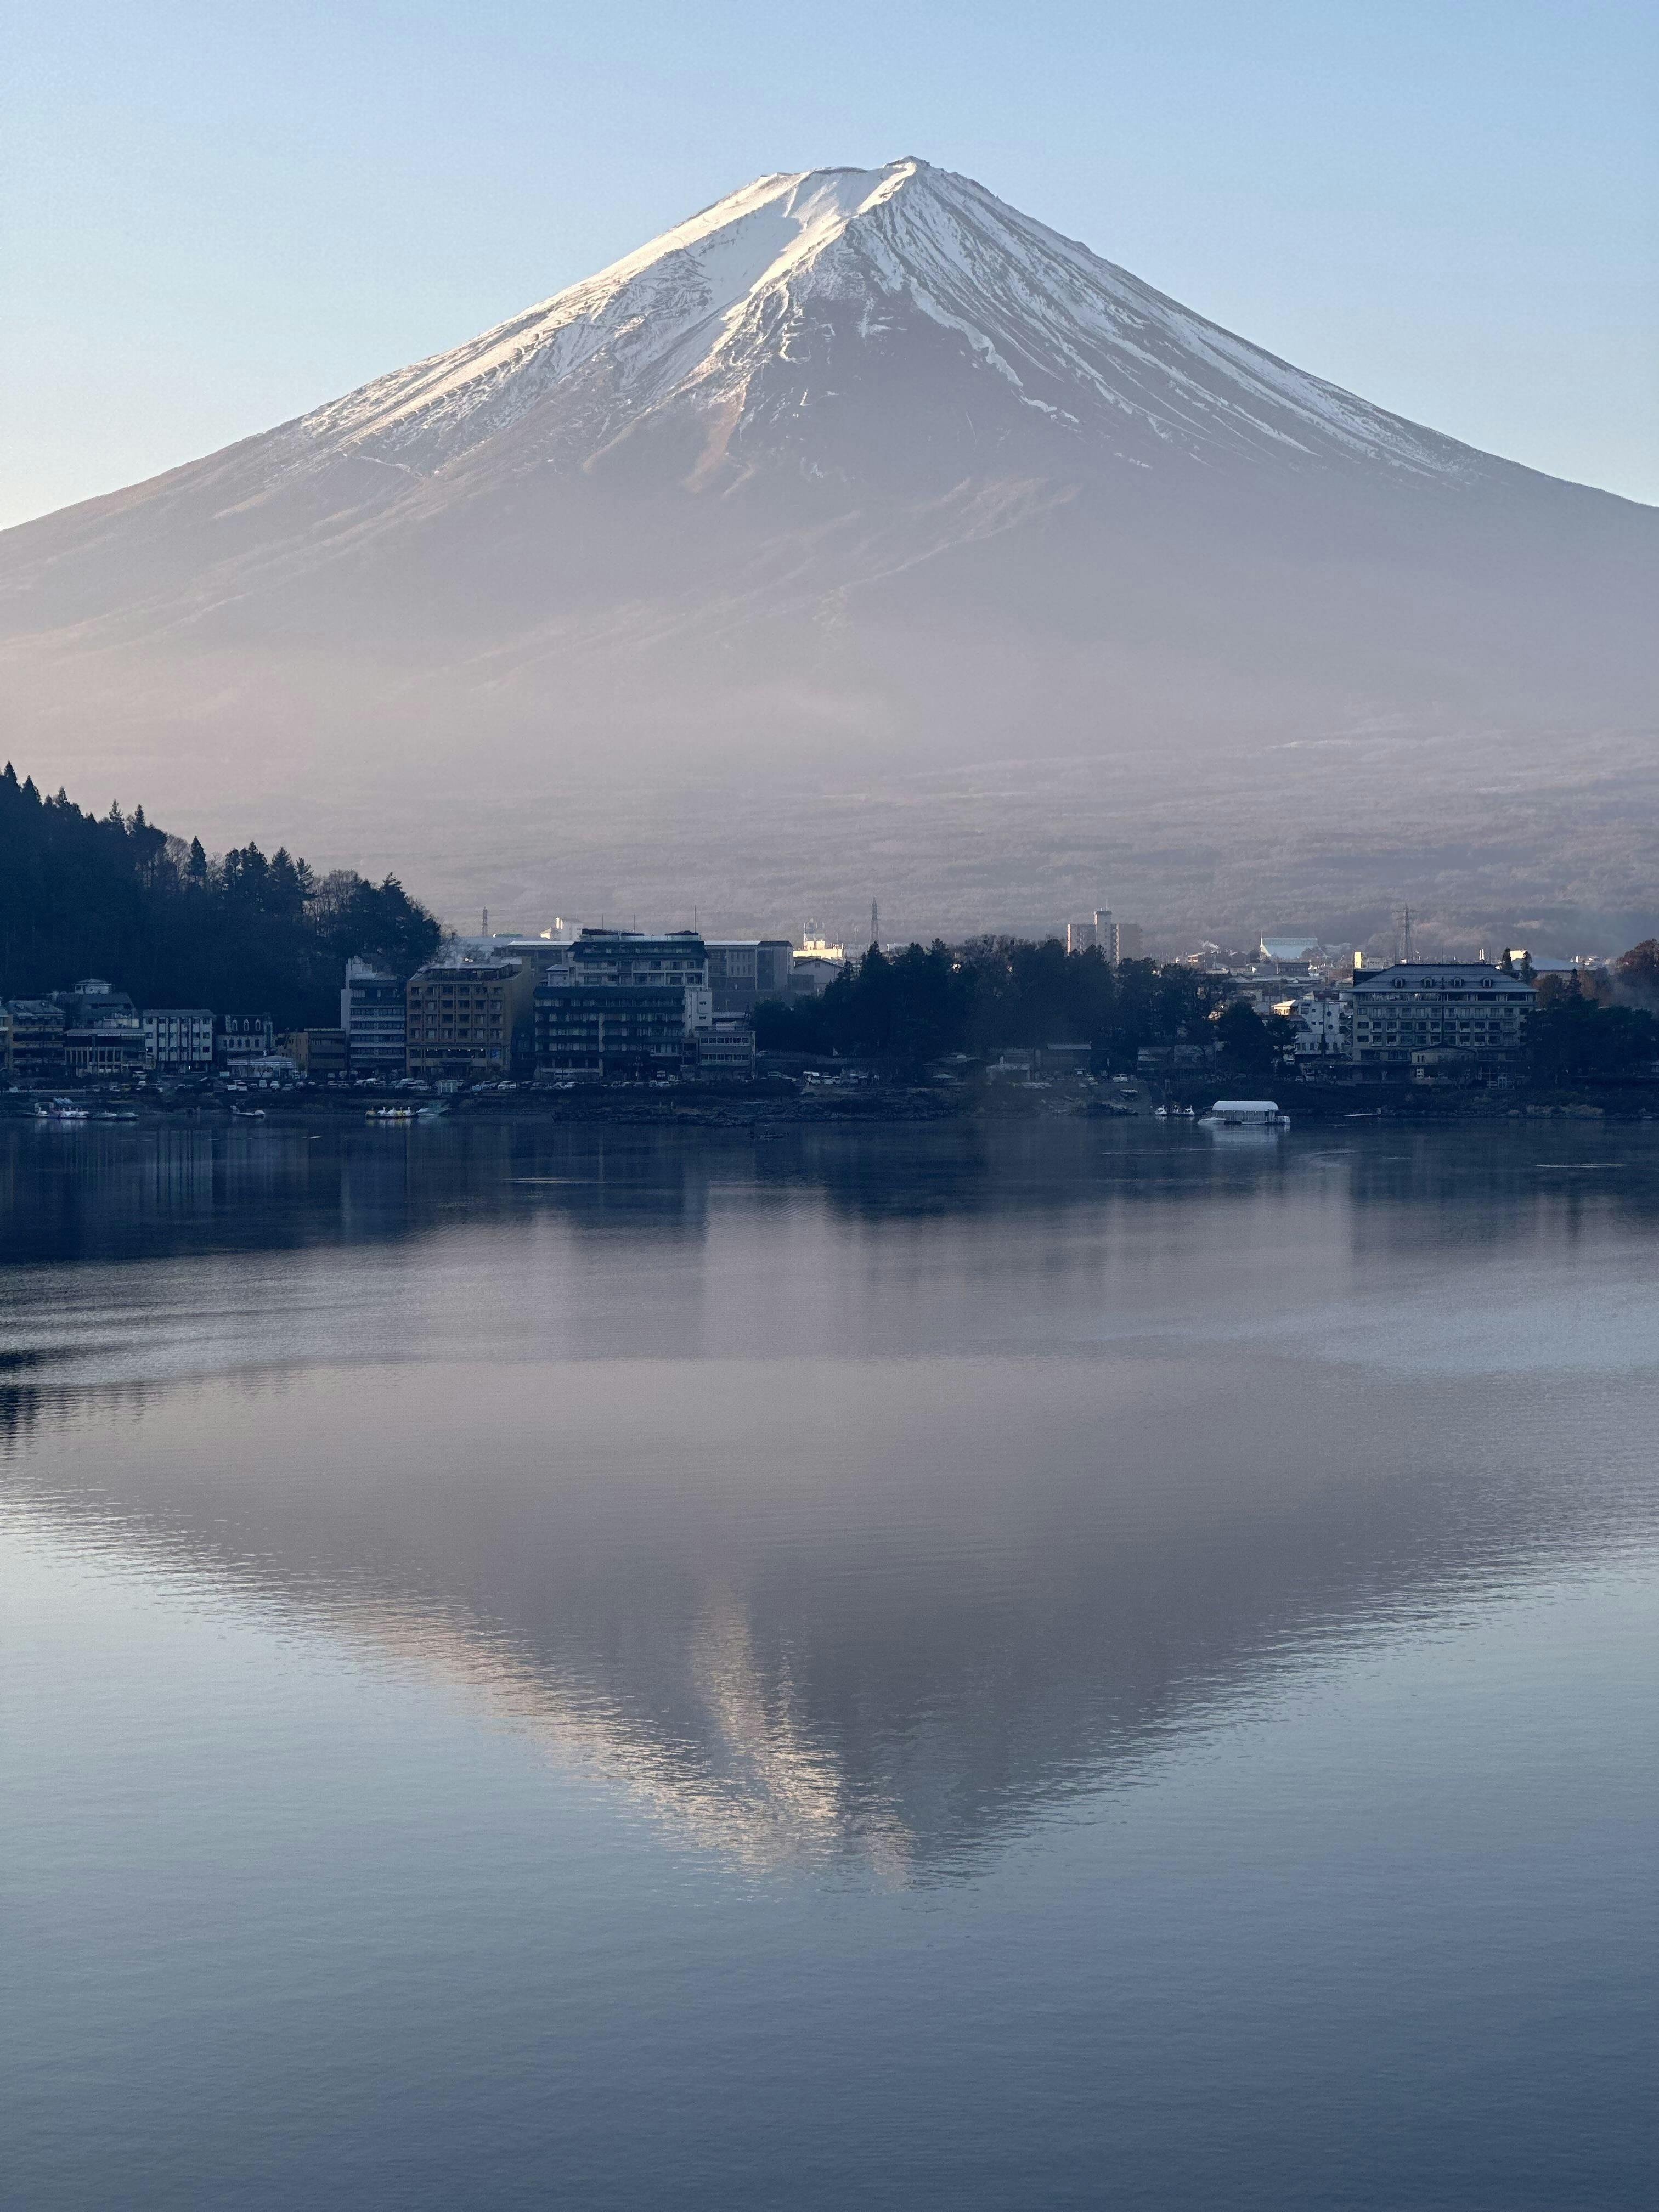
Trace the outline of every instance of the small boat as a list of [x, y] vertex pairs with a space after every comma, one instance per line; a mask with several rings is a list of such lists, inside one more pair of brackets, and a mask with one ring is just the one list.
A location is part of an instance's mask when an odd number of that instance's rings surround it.
[[36, 1103], [35, 1119], [56, 1122], [76, 1122], [87, 1121], [89, 1117], [87, 1108], [73, 1101], [62, 1098], [53, 1098], [44, 1104]]
[[266, 1118], [265, 1109], [262, 1107], [245, 1108], [233, 1104], [230, 1109], [232, 1117], [263, 1120]]

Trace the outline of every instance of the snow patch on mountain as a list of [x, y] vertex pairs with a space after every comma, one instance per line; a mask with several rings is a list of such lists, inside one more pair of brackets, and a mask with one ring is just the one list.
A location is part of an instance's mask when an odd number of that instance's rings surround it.
[[381, 378], [299, 420], [283, 439], [289, 465], [304, 466], [356, 451], [432, 474], [527, 416], [545, 414], [550, 444], [594, 450], [624, 424], [673, 404], [709, 410], [740, 430], [758, 382], [785, 371], [798, 409], [836, 394], [834, 349], [853, 344], [875, 361], [922, 324], [951, 335], [1003, 394], [1059, 440], [1103, 434], [1109, 451], [1127, 429], [1144, 447], [1201, 459], [1273, 457], [1304, 465], [1368, 459], [1433, 477], [1455, 478], [1482, 465], [1483, 456], [1379, 409], [1249, 344], [959, 176], [911, 158], [876, 169], [831, 169], [761, 177], [592, 276], [455, 349]]

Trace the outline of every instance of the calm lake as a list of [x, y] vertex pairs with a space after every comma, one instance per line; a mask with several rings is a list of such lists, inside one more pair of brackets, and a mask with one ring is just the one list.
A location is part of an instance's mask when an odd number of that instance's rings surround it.
[[1082, 1122], [730, 1137], [477, 1123], [395, 1128], [40, 1127], [0, 1122], [0, 2203], [26, 2208], [1479, 2208], [1646, 2207], [1659, 2191], [1652, 2106], [1659, 1954], [1659, 1130], [1561, 1123], [1413, 1134], [1370, 1123], [1267, 1137]]

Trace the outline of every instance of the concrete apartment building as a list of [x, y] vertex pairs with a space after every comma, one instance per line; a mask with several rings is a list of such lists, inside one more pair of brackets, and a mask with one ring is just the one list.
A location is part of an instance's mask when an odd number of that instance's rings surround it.
[[411, 977], [405, 989], [405, 1059], [409, 1075], [430, 1080], [467, 1081], [507, 1077], [517, 1058], [527, 1060], [531, 1046], [536, 977], [529, 963], [515, 959], [431, 963]]
[[59, 1081], [64, 1073], [64, 1012], [55, 998], [12, 1000], [7, 1008], [8, 1038], [6, 1067], [10, 1080], [26, 1087]]
[[634, 931], [586, 927], [570, 945], [568, 963], [562, 969], [549, 969], [546, 981], [559, 988], [561, 975], [568, 975], [571, 988], [678, 988], [684, 994], [684, 1027], [687, 1036], [710, 1024], [714, 1011], [707, 947], [700, 934], [690, 930], [653, 936]]
[[1110, 909], [1097, 909], [1091, 920], [1066, 923], [1066, 945], [1068, 954], [1098, 948], [1104, 955], [1109, 965], [1115, 966], [1124, 960], [1137, 960], [1143, 957], [1141, 926], [1117, 921]]
[[790, 939], [704, 940], [714, 1013], [750, 1013], [761, 1000], [785, 1000], [790, 996], [795, 952]]
[[537, 990], [534, 1005], [535, 1054], [538, 1069], [556, 1078], [579, 1081], [655, 1079], [679, 1074], [688, 1053], [684, 991], [679, 987], [612, 983], [575, 985], [551, 982]]
[[355, 957], [348, 959], [340, 998], [340, 1030], [345, 1040], [344, 1057], [350, 1073], [396, 1079], [405, 1073], [407, 1010], [406, 989], [392, 974], [368, 959]]
[[710, 1027], [697, 1033], [696, 1042], [698, 1073], [729, 1079], [750, 1079], [754, 1075], [757, 1063], [756, 1039], [748, 1015], [741, 1013], [723, 1014], [717, 1010]]
[[1471, 1074], [1517, 1055], [1523, 1042], [1526, 1019], [1536, 996], [1534, 986], [1485, 962], [1422, 962], [1356, 971], [1352, 988], [1352, 1063], [1377, 1076], [1410, 1079], [1415, 1054], [1434, 1054], [1434, 1060], [1415, 1063], [1443, 1077], [1460, 1064]]
[[179, 1073], [210, 1071], [214, 1057], [214, 1016], [210, 1009], [191, 1008], [188, 1009], [145, 1009], [141, 1015], [146, 1064], [154, 1071]]
[[568, 948], [568, 958], [544, 963], [542, 980], [535, 993], [535, 1054], [538, 1068], [556, 1078], [584, 1080], [650, 1079], [677, 1073], [695, 1051], [693, 1041], [713, 1030], [714, 1018], [707, 946], [696, 932], [676, 932], [653, 936], [633, 931], [586, 927]]
[[[297, 1073], [315, 1079], [344, 1076], [349, 1073], [348, 1041], [345, 1030], [337, 1027], [313, 1027], [289, 1033], [282, 1042], [282, 1050], [293, 1060]], [[388, 1071], [401, 1075], [404, 1066], [401, 1044], [395, 1068]], [[402, 994], [399, 990], [400, 1013]]]

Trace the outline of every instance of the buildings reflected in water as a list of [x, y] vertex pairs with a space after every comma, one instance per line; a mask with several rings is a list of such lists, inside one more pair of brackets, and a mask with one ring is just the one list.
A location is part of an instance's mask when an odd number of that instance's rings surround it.
[[[153, 1256], [206, 1249], [285, 1249], [321, 1240], [409, 1237], [453, 1225], [458, 1212], [494, 1219], [552, 1211], [579, 1229], [628, 1221], [653, 1234], [704, 1227], [714, 1194], [741, 1185], [763, 1194], [811, 1194], [847, 1217], [877, 1221], [1039, 1209], [1055, 1214], [1189, 1199], [1301, 1202], [1310, 1184], [1337, 1187], [1358, 1231], [1431, 1236], [1449, 1202], [1458, 1237], [1526, 1236], [1531, 1213], [1659, 1215], [1659, 1170], [1652, 1130], [1607, 1131], [1581, 1124], [1490, 1126], [1480, 1132], [1316, 1129], [1228, 1145], [1187, 1127], [1038, 1121], [865, 1130], [786, 1125], [754, 1132], [559, 1127], [524, 1118], [408, 1126], [178, 1123], [133, 1127], [0, 1121], [0, 1252], [7, 1262]], [[1366, 1217], [1400, 1208], [1401, 1224]]]

